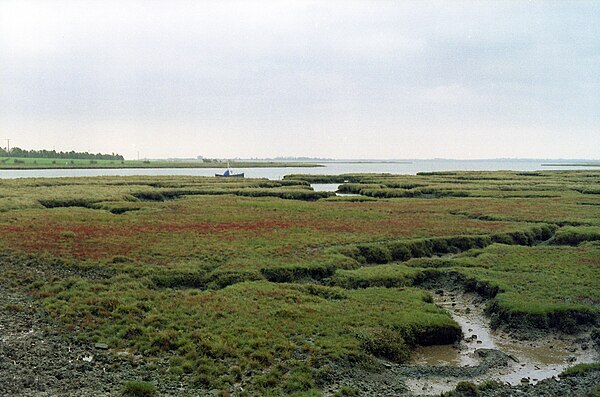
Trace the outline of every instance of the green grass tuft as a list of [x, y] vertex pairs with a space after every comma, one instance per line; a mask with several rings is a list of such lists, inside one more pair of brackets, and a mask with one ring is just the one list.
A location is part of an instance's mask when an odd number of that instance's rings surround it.
[[600, 361], [595, 363], [583, 364], [578, 364], [574, 366], [568, 368], [563, 371], [560, 375], [562, 377], [573, 377], [580, 376], [589, 372], [600, 371]]
[[151, 383], [143, 381], [133, 380], [135, 381], [129, 381], [124, 384], [122, 392], [122, 396], [135, 397], [151, 397], [157, 395], [157, 390], [155, 386]]

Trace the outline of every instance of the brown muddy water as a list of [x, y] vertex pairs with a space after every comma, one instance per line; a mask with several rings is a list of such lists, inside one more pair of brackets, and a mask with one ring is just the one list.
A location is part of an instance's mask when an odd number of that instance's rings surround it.
[[590, 363], [598, 360], [598, 354], [593, 347], [589, 333], [577, 335], [569, 335], [555, 334], [528, 341], [518, 340], [499, 330], [492, 330], [489, 325], [489, 321], [484, 312], [485, 301], [477, 295], [458, 292], [433, 295], [436, 303], [447, 310], [462, 328], [464, 337], [459, 344], [421, 347], [414, 352], [412, 364], [419, 365], [465, 367], [478, 365], [479, 361], [475, 352], [478, 349], [495, 349], [507, 354], [510, 359], [508, 365], [492, 368], [484, 374], [476, 377], [424, 377], [408, 380], [407, 385], [414, 394], [428, 395], [437, 394], [451, 390], [461, 381], [468, 381], [478, 383], [488, 380], [493, 380], [515, 385], [521, 382], [536, 383], [540, 380], [557, 376], [567, 367], [580, 363]]

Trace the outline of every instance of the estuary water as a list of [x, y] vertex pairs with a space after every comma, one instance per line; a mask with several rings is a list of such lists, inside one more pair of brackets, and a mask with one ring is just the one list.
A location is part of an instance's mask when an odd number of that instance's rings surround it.
[[[348, 162], [317, 162], [323, 167], [307, 167], [239, 168], [235, 168], [233, 172], [244, 172], [247, 178], [266, 178], [274, 180], [278, 180], [289, 174], [314, 174], [318, 175], [356, 173], [384, 173], [413, 175], [419, 172], [466, 170], [479, 171], [509, 170], [518, 171], [589, 169], [600, 170], [600, 167], [570, 166], [541, 166], [545, 164], [574, 163], [571, 161], [559, 160], [436, 160], [414, 160], [406, 163], [402, 162], [362, 162], [358, 161]], [[223, 173], [224, 169], [220, 168], [144, 168], [142, 169], [56, 169], [34, 170], [0, 170], [0, 178], [80, 177], [93, 176], [164, 175], [213, 176], [217, 173]]]

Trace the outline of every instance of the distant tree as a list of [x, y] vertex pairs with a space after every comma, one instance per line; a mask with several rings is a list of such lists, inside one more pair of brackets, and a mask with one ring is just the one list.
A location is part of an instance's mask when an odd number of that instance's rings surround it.
[[77, 152], [73, 151], [67, 152], [57, 152], [54, 150], [49, 151], [44, 149], [40, 150], [24, 150], [18, 147], [13, 147], [9, 153], [5, 148], [0, 148], [0, 157], [34, 158], [68, 159], [78, 159], [101, 160], [115, 160], [124, 161], [124, 156], [114, 153], [110, 154], [104, 154], [100, 153], [94, 154], [87, 152]]

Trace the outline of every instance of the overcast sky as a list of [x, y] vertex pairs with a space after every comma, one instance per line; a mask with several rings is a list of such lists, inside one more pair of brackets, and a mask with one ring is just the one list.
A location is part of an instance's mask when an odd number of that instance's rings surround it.
[[484, 158], [507, 157], [563, 158], [600, 158], [600, 2], [568, 1], [427, 2], [389, 1], [237, 1], [0, 1], [0, 137], [22, 148], [119, 152], [128, 158], [143, 157], [244, 157], [311, 156], [343, 158]]

